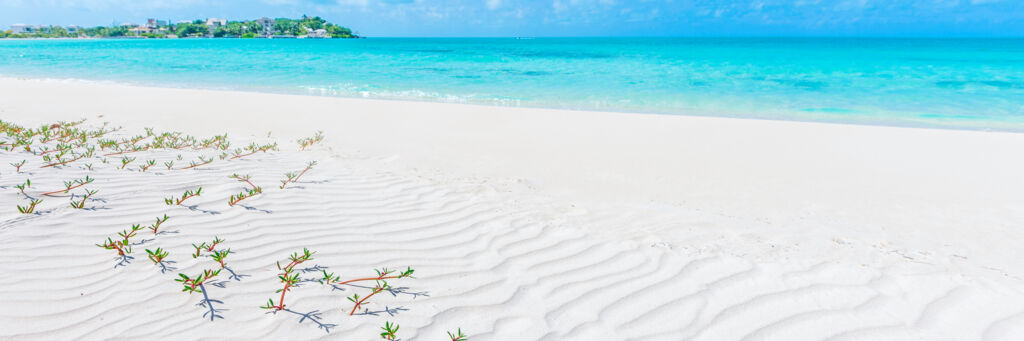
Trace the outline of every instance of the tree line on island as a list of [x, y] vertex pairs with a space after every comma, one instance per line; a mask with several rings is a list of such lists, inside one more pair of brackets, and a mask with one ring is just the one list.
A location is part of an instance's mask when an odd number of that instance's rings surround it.
[[74, 26], [44, 26], [12, 25], [10, 30], [0, 32], [0, 38], [174, 38], [197, 37], [220, 38], [295, 38], [359, 38], [349, 28], [331, 23], [317, 16], [311, 17], [304, 16], [300, 19], [278, 18], [274, 19], [266, 18], [242, 21], [231, 21], [213, 18], [204, 20], [184, 21], [172, 24], [167, 21], [151, 19], [145, 25], [125, 24], [107, 27], [101, 26], [85, 28]]

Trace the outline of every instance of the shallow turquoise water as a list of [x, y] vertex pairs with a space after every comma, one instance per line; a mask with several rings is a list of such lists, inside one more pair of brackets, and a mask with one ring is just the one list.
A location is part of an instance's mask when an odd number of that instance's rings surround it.
[[496, 105], [837, 122], [888, 125], [1024, 131], [1024, 39], [867, 39], [845, 38], [622, 38], [474, 39], [375, 38], [354, 40], [277, 40], [207, 39], [155, 40], [0, 40], [0, 75], [43, 78], [70, 78], [177, 87], [228, 89], [335, 96], [421, 100]]

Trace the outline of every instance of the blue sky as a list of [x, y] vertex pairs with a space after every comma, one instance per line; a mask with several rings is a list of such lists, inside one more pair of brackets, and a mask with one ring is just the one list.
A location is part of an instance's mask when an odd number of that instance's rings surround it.
[[379, 37], [386, 36], [748, 36], [752, 35], [819, 36], [1024, 36], [1024, 0], [623, 0], [231, 0], [209, 1], [187, 0], [0, 0], [0, 28], [17, 23], [95, 26], [121, 22], [142, 22], [149, 17], [176, 20], [213, 17], [232, 19], [243, 19], [263, 17], [297, 17], [303, 14], [316, 15], [351, 28], [360, 34]]

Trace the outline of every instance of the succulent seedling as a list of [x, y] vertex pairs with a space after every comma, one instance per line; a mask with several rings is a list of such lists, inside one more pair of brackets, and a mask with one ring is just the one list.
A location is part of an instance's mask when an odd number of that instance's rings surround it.
[[323, 278], [318, 281], [322, 284], [329, 285], [337, 283], [341, 280], [339, 276], [335, 276], [334, 273], [327, 273], [326, 270], [322, 270], [323, 274]]
[[153, 234], [157, 234], [159, 228], [162, 224], [163, 223], [169, 219], [169, 218], [165, 213], [161, 219], [161, 217], [157, 217], [155, 223], [149, 227], [148, 228], [152, 230]]
[[169, 171], [170, 170], [171, 170], [174, 164], [174, 162], [172, 161], [168, 161], [163, 163]]
[[383, 291], [391, 289], [391, 286], [387, 282], [383, 280], [378, 280], [372, 292], [368, 295], [360, 299], [358, 294], [354, 294], [353, 297], [347, 298], [355, 304], [350, 312], [351, 317], [357, 309], [361, 307], [363, 303], [371, 297]]
[[300, 150], [303, 150], [308, 147], [313, 145], [313, 144], [321, 142], [323, 139], [323, 131], [318, 131], [314, 136], [300, 139], [297, 141], [300, 146]]
[[459, 328], [457, 332], [453, 333], [454, 332], [447, 332], [448, 336], [450, 337], [451, 341], [463, 341], [468, 340], [468, 337], [461, 332], [461, 328]]
[[161, 248], [157, 248], [156, 250], [152, 250], [146, 249], [148, 257], [154, 264], [158, 265], [163, 262], [163, 260], [167, 257], [169, 253]]
[[283, 271], [278, 277], [284, 285], [284, 288], [275, 291], [281, 293], [279, 301], [276, 305], [272, 299], [268, 299], [268, 303], [260, 308], [277, 311], [285, 309], [284, 299], [286, 294], [293, 286], [299, 282], [299, 274], [294, 272], [294, 267], [304, 262], [311, 260], [312, 255], [316, 253], [304, 248], [301, 254], [297, 252], [289, 256], [290, 263], [283, 267], [281, 267], [279, 261], [277, 265], [279, 269]]
[[93, 190], [86, 190], [86, 194], [82, 197], [80, 201], [75, 201], [73, 200], [74, 196], [72, 196], [72, 199], [70, 204], [72, 208], [80, 209], [84, 208], [84, 206], [88, 198], [98, 192], [99, 191]]
[[194, 244], [191, 245], [196, 249], [196, 250], [194, 254], [192, 254], [193, 259], [197, 258], [202, 255], [201, 254], [202, 250], [206, 248], [207, 247], [205, 242], [202, 243], [198, 245]]
[[283, 189], [290, 183], [294, 183], [298, 181], [298, 179], [314, 166], [317, 164], [317, 161], [312, 161], [307, 164], [306, 168], [297, 174], [290, 172], [285, 174], [287, 180], [281, 180], [282, 184], [279, 188]]
[[399, 324], [393, 324], [390, 322], [385, 322], [385, 326], [380, 328], [384, 331], [380, 333], [381, 338], [388, 340], [395, 340], [396, 334], [399, 329]]
[[252, 143], [245, 148], [239, 149], [235, 149], [233, 153], [235, 155], [230, 158], [235, 159], [247, 156], [252, 155], [258, 152], [266, 152], [269, 150], [277, 150], [277, 144], [275, 143], [263, 145], [259, 145]]
[[115, 250], [118, 254], [120, 256], [124, 257], [132, 252], [131, 247], [130, 238], [134, 237], [142, 228], [139, 224], [135, 224], [128, 230], [124, 230], [118, 233], [120, 240], [114, 240], [108, 237], [107, 241], [102, 244], [95, 244], [98, 246], [108, 250]]
[[121, 160], [122, 164], [123, 165], [119, 168], [121, 169], [124, 169], [127, 165], [136, 160], [136, 159], [137, 158], [124, 156]]
[[41, 195], [45, 195], [49, 196], [55, 194], [62, 193], [66, 193], [71, 190], [77, 188], [81, 187], [85, 185], [93, 182], [94, 180], [87, 175], [84, 179], [77, 179], [70, 181], [64, 181], [65, 189], [59, 190], [44, 193]]
[[262, 193], [262, 189], [259, 187], [252, 189], [248, 189], [239, 193], [236, 195], [231, 195], [229, 198], [229, 206], [233, 206], [243, 200], [257, 195]]
[[145, 172], [151, 167], [155, 164], [156, 161], [154, 160], [147, 160], [144, 164], [140, 166], [140, 170], [143, 172]]
[[191, 278], [183, 273], [179, 273], [179, 278], [174, 280], [183, 283], [183, 292], [196, 293], [203, 293], [201, 286], [209, 279], [219, 275], [221, 268], [215, 271], [211, 270], [205, 270], [194, 278]]
[[30, 214], [34, 213], [34, 210], [38, 204], [39, 204], [43, 201], [40, 199], [32, 199], [29, 205], [27, 206], [23, 206], [17, 205], [17, 208], [20, 213], [26, 214]]
[[95, 244], [98, 246], [108, 250], [115, 250], [119, 256], [125, 256], [131, 253], [131, 245], [125, 240], [118, 240], [116, 241], [109, 237], [103, 244]]
[[215, 239], [206, 247], [206, 251], [208, 252], [212, 252], [214, 251], [216, 246], [221, 243], [225, 241], [215, 236]]
[[202, 187], [199, 187], [196, 191], [186, 190], [180, 198], [176, 199], [173, 197], [169, 198], [165, 198], [165, 204], [170, 205], [180, 205], [186, 200], [193, 197], [201, 195]]
[[197, 167], [208, 164], [214, 161], [213, 158], [206, 159], [205, 157], [201, 156], [197, 157], [200, 161], [201, 162], [190, 161], [190, 165], [186, 167], [182, 168], [183, 169], [188, 169]]
[[385, 267], [380, 269], [375, 269], [377, 276], [373, 277], [358, 278], [339, 282], [339, 278], [333, 275], [333, 273], [328, 274], [324, 270], [324, 277], [321, 281], [322, 284], [341, 285], [363, 281], [380, 281], [390, 279], [413, 278], [412, 274], [416, 271], [410, 267], [396, 275], [392, 275], [397, 270], [392, 270]]
[[211, 258], [212, 258], [217, 262], [220, 264], [221, 268], [226, 268], [225, 260], [228, 255], [231, 252], [230, 247], [229, 249], [222, 251], [216, 251], [216, 250], [211, 254]]
[[25, 164], [26, 160], [22, 160], [21, 162], [15, 163], [9, 163], [16, 168], [16, 172], [19, 173], [20, 173], [20, 168]]
[[22, 193], [20, 194], [25, 194], [24, 190], [31, 187], [31, 183], [30, 179], [25, 179], [27, 180], [23, 183], [18, 185], [15, 185], [15, 188], [20, 189], [18, 190]]
[[[65, 154], [61, 153], [54, 162], [42, 166], [39, 168], [46, 168], [58, 166], [62, 166], [86, 157], [87, 154], [80, 154], [76, 157], [71, 159], [65, 159], [61, 157]], [[50, 160], [49, 155], [43, 157], [44, 161], [49, 162]]]
[[90, 163], [84, 164], [88, 170], [92, 171], [93, 169], [93, 165]]

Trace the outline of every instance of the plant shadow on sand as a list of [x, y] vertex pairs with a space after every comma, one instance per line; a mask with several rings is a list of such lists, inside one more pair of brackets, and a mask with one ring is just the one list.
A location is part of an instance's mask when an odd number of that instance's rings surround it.
[[274, 212], [273, 211], [265, 209], [258, 208], [251, 206], [240, 204], [237, 205], [240, 206], [250, 211], [255, 211], [264, 213], [268, 214], [272, 214]]
[[190, 210], [203, 213], [205, 214], [216, 215], [220, 214], [222, 213], [218, 211], [206, 210], [198, 208], [198, 205], [192, 205], [188, 206], [184, 206]]
[[[204, 312], [203, 317], [209, 317], [212, 323], [216, 318], [224, 319], [225, 318], [219, 313], [228, 309], [217, 309], [214, 307], [214, 303], [223, 304], [223, 302], [219, 300], [214, 299], [210, 299], [207, 293], [207, 290], [203, 284], [200, 284], [199, 286], [203, 295], [203, 300], [196, 306], [204, 307], [208, 309], [208, 311]], [[223, 281], [219, 282], [211, 283], [213, 285], [220, 288], [224, 288]]]
[[387, 306], [382, 310], [372, 311], [368, 309], [364, 309], [364, 311], [353, 315], [361, 315], [378, 316], [382, 313], [386, 313], [393, 317], [398, 313], [404, 311], [408, 311], [409, 309], [402, 306], [391, 308]]
[[177, 263], [174, 261], [166, 260], [158, 262], [158, 265], [161, 266], [161, 274], [165, 273], [169, 271], [174, 271], [178, 270], [178, 268], [171, 266], [167, 265]]
[[[408, 295], [413, 296], [413, 300], [414, 299], [420, 296], [429, 297], [429, 292], [424, 291], [418, 292], [409, 291], [410, 287], [391, 287], [385, 290], [385, 291], [389, 293], [394, 297], [396, 297], [399, 295]], [[359, 288], [372, 290], [374, 287], [360, 285], [350, 284], [346, 284], [344, 285]], [[345, 291], [345, 288], [332, 284], [332, 290]]]
[[228, 271], [230, 274], [229, 279], [233, 279], [237, 281], [241, 281], [243, 277], [244, 278], [247, 277], [251, 277], [251, 275], [241, 274], [237, 274], [234, 270], [229, 267], [224, 267], [224, 269]]
[[[333, 324], [325, 323], [321, 321], [322, 318], [319, 310], [314, 310], [306, 313], [302, 313], [287, 308], [280, 311], [291, 313], [297, 315], [301, 317], [299, 321], [300, 324], [307, 319], [316, 324], [319, 329], [325, 330], [325, 332], [330, 333], [330, 328], [336, 327], [338, 324]], [[277, 313], [275, 311], [267, 313]]]
[[122, 255], [120, 256], [119, 257], [119, 262], [115, 264], [114, 268], [116, 269], [117, 267], [126, 266], [131, 263], [132, 260], [134, 260], [134, 257], [127, 255]]

